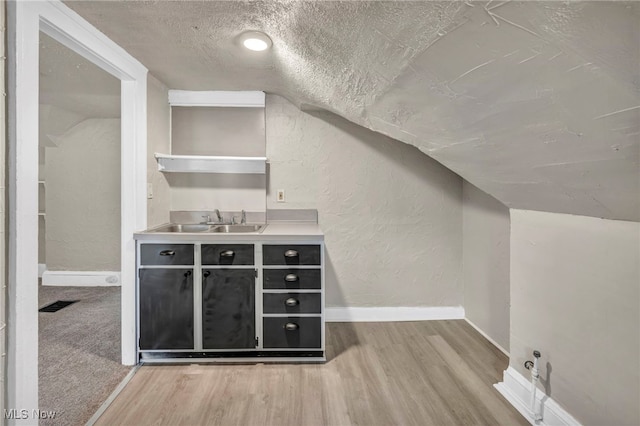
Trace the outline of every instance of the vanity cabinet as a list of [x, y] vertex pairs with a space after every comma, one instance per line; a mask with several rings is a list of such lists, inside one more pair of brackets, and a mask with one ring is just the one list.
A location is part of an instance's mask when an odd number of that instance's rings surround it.
[[139, 360], [146, 362], [222, 361], [226, 362], [275, 361], [324, 361], [324, 298], [323, 287], [322, 244], [280, 244], [257, 241], [222, 241], [211, 239], [181, 243], [169, 241], [138, 241], [138, 312]]

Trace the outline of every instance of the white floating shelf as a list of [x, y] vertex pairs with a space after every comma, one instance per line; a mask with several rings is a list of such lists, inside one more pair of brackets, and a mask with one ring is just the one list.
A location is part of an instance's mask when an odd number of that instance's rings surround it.
[[191, 107], [195, 106], [206, 107], [251, 107], [264, 108], [266, 95], [261, 91], [196, 91], [174, 90], [169, 90], [168, 95], [169, 102], [171, 106], [187, 106]]
[[158, 163], [158, 170], [162, 172], [203, 173], [228, 173], [251, 174], [266, 174], [266, 157], [245, 157], [223, 156], [203, 156], [171, 155], [155, 153], [155, 156]]

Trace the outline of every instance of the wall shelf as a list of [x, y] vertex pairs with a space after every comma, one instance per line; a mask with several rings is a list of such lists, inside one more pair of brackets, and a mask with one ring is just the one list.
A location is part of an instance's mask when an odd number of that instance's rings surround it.
[[226, 173], [249, 174], [266, 174], [266, 157], [244, 157], [222, 156], [203, 156], [181, 155], [172, 155], [155, 153], [155, 157], [158, 163], [158, 170], [162, 172], [203, 173]]

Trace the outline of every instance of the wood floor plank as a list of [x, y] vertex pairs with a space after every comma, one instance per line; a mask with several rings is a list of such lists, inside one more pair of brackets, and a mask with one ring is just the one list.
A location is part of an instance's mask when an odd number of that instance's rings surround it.
[[463, 321], [428, 321], [393, 323], [329, 323], [326, 332], [328, 362], [324, 364], [186, 365], [143, 366], [98, 421], [97, 425], [271, 425], [275, 426], [420, 425], [528, 425], [527, 421], [494, 390], [492, 385], [497, 382], [508, 365], [508, 358]]

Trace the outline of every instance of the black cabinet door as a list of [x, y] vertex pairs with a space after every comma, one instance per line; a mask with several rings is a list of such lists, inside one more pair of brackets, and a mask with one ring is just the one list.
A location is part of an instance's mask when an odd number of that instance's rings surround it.
[[165, 349], [194, 349], [193, 322], [193, 271], [189, 269], [139, 269], [139, 283], [140, 350]]
[[203, 349], [240, 349], [256, 347], [255, 320], [255, 271], [251, 269], [203, 269], [203, 298], [202, 303]]

